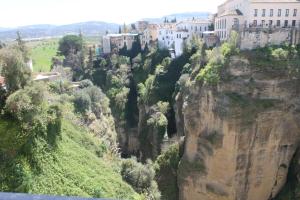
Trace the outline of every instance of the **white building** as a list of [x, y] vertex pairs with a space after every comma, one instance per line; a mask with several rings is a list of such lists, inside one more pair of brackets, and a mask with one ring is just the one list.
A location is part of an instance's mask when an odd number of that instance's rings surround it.
[[177, 23], [178, 24], [172, 23], [164, 24], [160, 25], [160, 26], [158, 30], [158, 40], [159, 48], [165, 48], [176, 51], [175, 52], [175, 56], [179, 56], [183, 53], [183, 49], [184, 43], [189, 42], [190, 40], [193, 36], [197, 36], [203, 38], [203, 33], [209, 30], [209, 28], [212, 23], [210, 20], [204, 20], [194, 19], [192, 20], [188, 20]]
[[196, 35], [202, 37], [203, 37], [203, 32], [208, 31], [209, 31], [209, 27], [211, 26], [212, 22], [209, 20], [198, 19], [194, 19], [192, 20], [188, 20], [180, 22], [176, 25], [177, 30], [185, 30], [191, 35], [189, 36]]
[[190, 34], [187, 30], [177, 30], [176, 32], [175, 30], [174, 41], [175, 39], [174, 43], [174, 47], [175, 53], [176, 56], [180, 56], [183, 52], [184, 44], [188, 42], [191, 39]]
[[128, 50], [130, 50], [132, 47], [133, 42], [137, 40], [138, 34], [128, 33], [123, 33], [119, 34], [108, 34], [104, 36], [103, 37], [103, 43], [102, 41], [103, 49], [103, 53], [106, 54], [116, 51], [116, 52], [121, 49], [126, 45]]
[[158, 44], [159, 48], [164, 48], [168, 49], [173, 48], [174, 50], [175, 46], [175, 39], [174, 35], [176, 30], [176, 24], [172, 23], [167, 23], [169, 24], [162, 24], [159, 26], [158, 33]]
[[215, 19], [215, 33], [219, 36], [220, 40], [225, 40], [229, 38], [230, 33], [233, 28], [240, 28], [242, 27], [247, 28], [251, 27], [266, 28], [288, 28], [299, 27], [300, 23], [300, 0], [228, 0], [218, 7], [218, 11], [217, 15]]

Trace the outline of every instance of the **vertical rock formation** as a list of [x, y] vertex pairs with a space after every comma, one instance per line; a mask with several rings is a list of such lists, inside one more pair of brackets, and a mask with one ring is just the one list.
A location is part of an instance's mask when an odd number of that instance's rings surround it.
[[237, 57], [233, 57], [222, 75], [222, 83], [215, 87], [208, 86], [195, 83], [184, 97], [179, 94], [176, 108], [183, 108], [183, 119], [178, 120], [178, 125], [182, 124], [185, 137], [185, 150], [179, 166], [179, 174], [178, 181], [181, 200], [268, 200], [274, 198], [285, 184], [289, 166], [299, 144], [300, 134], [300, 109], [299, 105], [300, 95], [299, 91], [300, 87], [298, 78], [284, 69], [274, 69], [270, 66], [262, 69], [250, 65], [248, 60]]

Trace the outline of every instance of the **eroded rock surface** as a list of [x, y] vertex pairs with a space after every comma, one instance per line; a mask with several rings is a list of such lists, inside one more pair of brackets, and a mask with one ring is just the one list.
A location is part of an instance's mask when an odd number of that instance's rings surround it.
[[300, 109], [299, 105], [300, 95], [299, 91], [300, 87], [299, 80], [286, 70], [272, 69], [272, 66], [261, 69], [250, 66], [249, 61], [236, 57], [232, 57], [229, 65], [223, 74], [222, 83], [215, 87], [196, 84], [190, 88], [185, 97], [178, 95], [177, 108], [182, 108], [184, 121], [182, 129], [185, 136], [185, 150], [180, 164], [178, 181], [181, 200], [268, 200], [274, 198], [285, 184], [290, 163], [299, 145], [300, 133]]

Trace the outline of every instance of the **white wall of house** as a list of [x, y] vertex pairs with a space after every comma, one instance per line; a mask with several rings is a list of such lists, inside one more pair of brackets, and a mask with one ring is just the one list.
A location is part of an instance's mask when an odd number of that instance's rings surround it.
[[189, 41], [190, 39], [189, 35], [190, 36], [188, 31], [176, 31], [174, 37], [175, 35], [175, 41], [174, 45], [175, 53], [176, 56], [180, 56], [183, 52], [184, 43]]
[[[246, 27], [267, 27], [300, 27], [300, 1], [296, 0], [227, 0], [226, 2], [218, 7], [218, 11], [217, 15], [215, 19], [215, 33], [219, 36], [220, 40], [227, 40], [229, 36], [233, 26]], [[236, 11], [238, 9], [242, 15], [238, 15]]]
[[111, 53], [110, 38], [110, 37], [106, 35], [107, 36], [103, 36], [103, 43], [102, 41], [103, 49], [103, 53], [107, 54], [110, 53]]
[[163, 27], [164, 28], [159, 28], [158, 31], [158, 42], [159, 48], [165, 48], [169, 49], [170, 48], [174, 48], [175, 43], [174, 45], [175, 39], [174, 34], [176, 30], [172, 28], [171, 29]]
[[197, 35], [202, 37], [202, 33], [209, 30], [209, 27], [211, 23], [209, 20], [187, 20], [189, 21], [185, 21], [179, 22], [176, 26], [177, 30], [183, 30], [188, 31], [190, 35]]

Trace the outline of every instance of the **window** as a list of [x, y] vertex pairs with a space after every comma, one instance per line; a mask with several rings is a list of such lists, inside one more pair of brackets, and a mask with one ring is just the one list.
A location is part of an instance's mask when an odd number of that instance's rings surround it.
[[277, 24], [275, 25], [280, 26], [281, 22], [280, 20], [277, 20]]
[[272, 26], [273, 24], [273, 20], [269, 20], [269, 26]]
[[284, 23], [284, 27], [287, 27], [288, 25], [288, 20], [285, 20]]
[[270, 9], [270, 17], [273, 17], [273, 9]]
[[294, 9], [293, 14], [294, 17], [297, 16], [297, 9]]
[[292, 20], [292, 26], [295, 27], [296, 25], [296, 20]]
[[207, 29], [205, 26], [204, 28], [205, 32]]
[[282, 16], [281, 15], [281, 9], [278, 9], [278, 17]]
[[264, 26], [265, 24], [265, 20], [262, 20], [261, 25]]
[[286, 9], [286, 11], [285, 16], [288, 17], [289, 15], [289, 9]]
[[254, 20], [253, 23], [254, 26], [257, 26], [257, 20]]
[[254, 9], [254, 17], [257, 17], [258, 13], [258, 9]]
[[200, 31], [202, 31], [202, 27], [200, 25]]
[[265, 17], [266, 9], [262, 9], [262, 17]]

